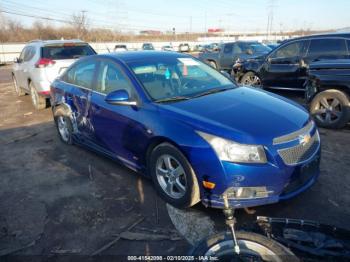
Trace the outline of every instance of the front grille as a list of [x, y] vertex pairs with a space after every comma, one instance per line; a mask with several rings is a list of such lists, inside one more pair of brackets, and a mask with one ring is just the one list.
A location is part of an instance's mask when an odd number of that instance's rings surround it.
[[317, 131], [316, 131], [314, 135], [311, 138], [306, 144], [300, 144], [296, 146], [288, 148], [278, 150], [278, 152], [280, 156], [286, 165], [295, 165], [302, 162], [306, 161], [313, 156], [319, 147], [320, 143], [319, 135]]

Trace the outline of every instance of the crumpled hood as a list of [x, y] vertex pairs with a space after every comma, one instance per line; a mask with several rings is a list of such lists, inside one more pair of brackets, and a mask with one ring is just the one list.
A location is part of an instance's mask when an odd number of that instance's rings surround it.
[[309, 121], [309, 114], [303, 107], [287, 99], [271, 93], [247, 87], [239, 87], [234, 89], [214, 94], [174, 103], [158, 105], [161, 113], [192, 126], [195, 129], [234, 140], [241, 143], [258, 144], [268, 145], [272, 143], [273, 138], [281, 136], [295, 131], [303, 127]]

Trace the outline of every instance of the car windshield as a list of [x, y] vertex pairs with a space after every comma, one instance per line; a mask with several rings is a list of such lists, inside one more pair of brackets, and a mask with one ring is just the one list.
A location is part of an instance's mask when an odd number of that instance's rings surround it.
[[88, 45], [82, 45], [68, 44], [64, 45], [56, 46], [46, 46], [42, 47], [42, 57], [45, 58], [56, 60], [65, 59], [73, 59], [78, 58], [83, 56], [94, 55], [95, 53], [93, 49]]
[[253, 50], [254, 53], [266, 53], [271, 51], [272, 49], [269, 47], [260, 43], [250, 43], [249, 45], [248, 43], [248, 48]]
[[173, 101], [183, 99], [189, 99], [203, 95], [208, 95], [213, 92], [217, 92], [236, 87], [236, 85], [229, 79], [211, 67], [193, 58], [187, 57], [166, 56], [143, 60], [128, 62], [129, 66], [143, 86], [153, 101]]

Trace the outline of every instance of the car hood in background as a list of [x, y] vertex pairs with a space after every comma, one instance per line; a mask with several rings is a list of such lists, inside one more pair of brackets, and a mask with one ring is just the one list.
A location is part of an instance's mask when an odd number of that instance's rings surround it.
[[234, 89], [214, 94], [183, 101], [169, 104], [163, 104], [159, 105], [161, 112], [172, 118], [185, 122], [194, 128], [211, 134], [224, 137], [241, 143], [258, 144], [268, 145], [272, 143], [273, 138], [288, 134], [302, 128], [309, 121], [309, 115], [304, 108], [289, 100], [268, 92], [246, 87], [239, 87]]

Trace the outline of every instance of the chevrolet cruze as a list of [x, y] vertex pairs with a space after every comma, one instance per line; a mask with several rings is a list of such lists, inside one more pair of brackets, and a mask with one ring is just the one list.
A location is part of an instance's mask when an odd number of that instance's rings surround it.
[[316, 126], [304, 108], [284, 98], [264, 91], [246, 87], [239, 87], [227, 77], [209, 66], [190, 56], [173, 52], [140, 51], [91, 56], [81, 59], [68, 68], [51, 86], [51, 103], [55, 122], [61, 140], [68, 144], [80, 144], [107, 156], [152, 179], [156, 190], [164, 200], [178, 207], [189, 207], [200, 201], [208, 207], [223, 208], [222, 194], [226, 194], [231, 205], [237, 208], [261, 205], [272, 203], [295, 196], [311, 186], [319, 175], [320, 139]]

